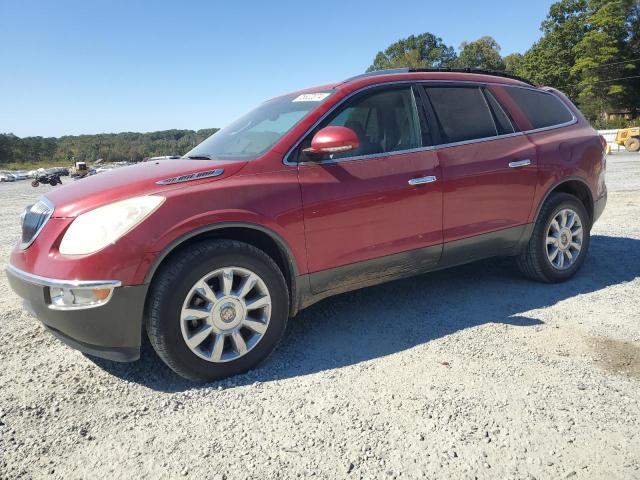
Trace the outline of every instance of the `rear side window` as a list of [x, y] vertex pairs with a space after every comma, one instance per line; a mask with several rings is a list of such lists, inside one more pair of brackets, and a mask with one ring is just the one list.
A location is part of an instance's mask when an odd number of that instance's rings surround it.
[[438, 120], [444, 138], [443, 143], [451, 143], [497, 136], [498, 132], [490, 109], [480, 88], [476, 87], [427, 87], [426, 90]]
[[507, 87], [503, 90], [509, 95], [516, 105], [529, 120], [533, 129], [548, 127], [566, 123], [573, 120], [573, 115], [560, 99], [553, 94], [527, 89], [515, 87]]

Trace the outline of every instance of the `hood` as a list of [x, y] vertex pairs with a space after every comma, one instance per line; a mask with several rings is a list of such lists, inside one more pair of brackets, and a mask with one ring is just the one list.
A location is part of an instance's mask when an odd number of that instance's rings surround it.
[[[247, 161], [230, 161], [177, 159], [174, 160], [153, 161], [117, 168], [68, 183], [46, 194], [55, 207], [53, 217], [74, 217], [94, 208], [131, 197], [158, 193], [191, 185], [219, 181], [238, 172], [246, 165]], [[216, 176], [204, 176], [193, 180], [177, 181], [176, 177], [213, 171], [222, 168], [222, 173]]]

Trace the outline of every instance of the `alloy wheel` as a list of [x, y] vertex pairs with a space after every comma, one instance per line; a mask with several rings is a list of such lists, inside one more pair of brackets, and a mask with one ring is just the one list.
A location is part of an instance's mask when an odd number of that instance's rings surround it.
[[271, 298], [265, 283], [256, 273], [244, 268], [230, 266], [221, 268], [209, 273], [196, 282], [187, 295], [181, 310], [180, 322], [183, 339], [190, 350], [204, 360], [217, 363], [232, 361], [244, 356], [260, 342], [267, 330], [271, 315]]
[[559, 270], [565, 270], [571, 267], [575, 263], [581, 252], [583, 239], [583, 224], [578, 214], [572, 209], [566, 208], [559, 211], [552, 219], [548, 227], [546, 239], [546, 245], [547, 257], [552, 266]]

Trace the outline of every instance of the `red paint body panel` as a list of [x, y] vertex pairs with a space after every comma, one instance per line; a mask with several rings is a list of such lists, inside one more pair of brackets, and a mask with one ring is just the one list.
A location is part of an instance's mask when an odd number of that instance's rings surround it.
[[[491, 76], [442, 72], [389, 74], [359, 78], [302, 92], [334, 90], [332, 94], [261, 157], [247, 161], [166, 160], [122, 168], [66, 185], [46, 194], [55, 206], [54, 216], [27, 250], [13, 250], [10, 263], [23, 271], [50, 278], [88, 280], [120, 280], [125, 286], [143, 283], [158, 254], [184, 236], [200, 228], [227, 222], [245, 222], [268, 230], [283, 240], [300, 275], [442, 243], [533, 221], [541, 201], [558, 180], [575, 176], [588, 184], [595, 201], [605, 193], [603, 152], [598, 138], [572, 104], [567, 104], [579, 120], [574, 126], [476, 143], [328, 164], [284, 165], [284, 156], [327, 111], [351, 93], [374, 84], [423, 80], [468, 81], [525, 86], [519, 81]], [[76, 215], [123, 198], [156, 193], [167, 197], [161, 208], [120, 239], [97, 253], [79, 257], [65, 256], [57, 251], [62, 237]], [[166, 178], [223, 167], [222, 176], [163, 186], [155, 183]], [[409, 179], [434, 175], [438, 182], [410, 187]], [[528, 158], [532, 165], [519, 169], [508, 169], [508, 162]], [[506, 105], [519, 127], [526, 130], [526, 120]], [[499, 87], [490, 87], [498, 100], [505, 101]]]
[[[451, 241], [527, 223], [530, 215], [537, 177], [537, 164], [535, 148], [525, 135], [517, 135], [483, 142], [438, 149], [438, 157], [442, 166], [444, 181], [444, 242]], [[515, 161], [529, 159], [532, 165], [519, 168], [509, 168], [509, 162]]]
[[[544, 158], [544, 162], [540, 167], [538, 174], [538, 183], [534, 205], [539, 205], [548, 191], [556, 184], [570, 177], [578, 178], [589, 186], [594, 202], [607, 193], [604, 181], [605, 170], [603, 150], [598, 138], [590, 127], [579, 124], [561, 129], [527, 135], [531, 142], [535, 145], [540, 158]], [[534, 209], [530, 216], [530, 222], [535, 218], [536, 210]]]
[[442, 197], [441, 182], [410, 187], [407, 182], [413, 178], [435, 175], [439, 179], [441, 175], [436, 154], [432, 150], [376, 158], [348, 161], [331, 164], [304, 164], [299, 167], [299, 174], [307, 239], [308, 271], [313, 272], [432, 245], [442, 243]]
[[[112, 202], [135, 196], [152, 194], [199, 183], [209, 183], [219, 181], [230, 176], [239, 171], [246, 165], [247, 161], [228, 161], [224, 162], [216, 161], [175, 159], [141, 163], [113, 170], [85, 178], [80, 181], [67, 184], [48, 193], [47, 197], [56, 206], [53, 217], [74, 217], [84, 212]], [[222, 175], [187, 183], [180, 183], [162, 186], [155, 182], [182, 175], [212, 170], [223, 167], [224, 171]]]

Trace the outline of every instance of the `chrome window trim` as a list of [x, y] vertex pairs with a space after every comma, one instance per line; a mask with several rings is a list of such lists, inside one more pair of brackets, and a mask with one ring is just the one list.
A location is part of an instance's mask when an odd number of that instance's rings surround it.
[[[42, 224], [36, 231], [30, 240], [27, 242], [20, 241], [19, 247], [22, 251], [26, 249], [34, 242], [53, 214], [55, 209], [55, 207], [52, 202], [48, 200], [44, 195], [38, 200], [45, 204], [48, 208], [50, 212], [46, 215]], [[22, 221], [21, 223], [21, 235], [22, 233]]]
[[[479, 90], [479, 92], [485, 106], [493, 124], [496, 135], [494, 136], [500, 136], [497, 123], [491, 108], [488, 102], [484, 91], [483, 90]], [[515, 130], [515, 129], [512, 124], [512, 128]], [[435, 106], [434, 109], [435, 111]], [[436, 114], [437, 116], [437, 111]]]
[[5, 268], [7, 272], [20, 279], [26, 282], [34, 285], [43, 287], [66, 288], [112, 288], [119, 287], [122, 285], [120, 281], [116, 280], [64, 280], [45, 277], [29, 273], [19, 269], [11, 264], [8, 264]]
[[531, 90], [556, 97], [553, 93], [533, 87], [492, 82], [447, 80], [401, 80], [368, 85], [352, 92], [343, 98], [320, 117], [294, 144], [287, 152], [283, 158], [283, 164], [289, 166], [334, 164], [342, 162], [394, 156], [405, 154], [453, 147], [470, 144], [487, 142], [522, 135], [532, 134], [565, 127], [575, 124], [578, 120], [574, 113], [562, 100], [558, 99], [571, 115], [572, 120], [564, 123], [541, 128], [457, 142], [434, 145], [425, 147], [373, 154], [348, 157], [330, 160], [323, 160], [315, 162], [296, 162], [288, 160], [293, 152], [307, 136], [312, 131], [325, 119], [352, 97], [365, 91], [374, 88], [394, 85], [413, 84], [425, 84], [440, 83], [456, 85], [480, 87], [485, 86], [495, 86], [513, 88], [521, 88]]
[[[502, 105], [494, 95], [489, 90], [485, 89], [483, 91], [483, 96], [488, 106], [489, 104], [488, 98], [489, 96], [493, 99], [511, 127], [513, 131], [512, 133], [516, 133], [516, 126], [510, 115], [505, 111]], [[497, 122], [496, 124], [496, 130], [498, 127]], [[502, 134], [505, 135], [510, 135], [508, 134]], [[495, 124], [495, 118], [494, 121]], [[500, 134], [497, 135], [500, 136]]]

